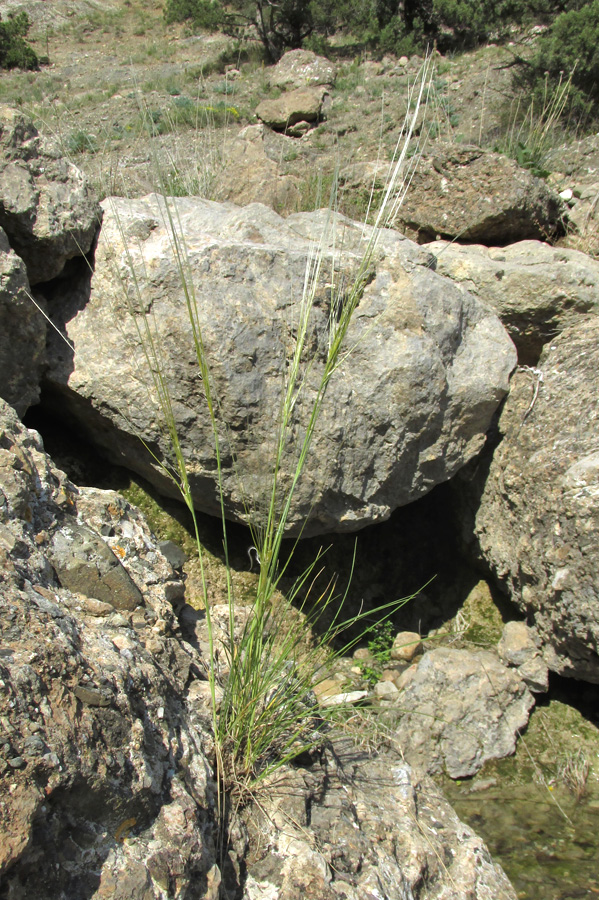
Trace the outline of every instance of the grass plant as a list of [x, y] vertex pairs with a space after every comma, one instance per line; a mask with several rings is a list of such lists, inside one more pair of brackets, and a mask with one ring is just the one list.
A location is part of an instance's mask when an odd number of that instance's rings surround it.
[[[177, 487], [193, 521], [202, 580], [209, 649], [207, 672], [211, 690], [216, 769], [223, 794], [247, 796], [281, 765], [323, 742], [331, 712], [318, 708], [311, 689], [335, 654], [344, 653], [361, 638], [355, 636], [344, 644], [343, 634], [363, 622], [362, 633], [369, 631], [374, 617], [386, 620], [407, 598], [394, 600], [375, 610], [364, 610], [345, 618], [343, 612], [344, 591], [333, 578], [324, 589], [316, 587], [322, 564], [322, 551], [303, 571], [283, 596], [281, 589], [289, 558], [284, 546], [296, 488], [304, 474], [310, 448], [329, 383], [350, 352], [346, 335], [371, 271], [381, 231], [392, 222], [408, 188], [417, 158], [413, 153], [413, 137], [430, 85], [430, 63], [427, 59], [414, 90], [414, 103], [402, 127], [379, 208], [373, 215], [374, 227], [364, 229], [362, 257], [350, 276], [340, 271], [330, 248], [335, 246], [336, 184], [331, 187], [327, 224], [307, 263], [302, 295], [295, 314], [294, 343], [286, 360], [266, 494], [256, 508], [247, 502], [246, 513], [258, 575], [250, 613], [240, 628], [239, 599], [235, 593], [229, 557], [222, 460], [231, 452], [228, 423], [224, 420], [219, 398], [214, 394], [210, 360], [205, 347], [195, 283], [175, 202], [168, 199], [168, 181], [158, 167], [158, 188], [163, 197], [160, 206], [184, 300], [203, 394], [202, 400], [211, 428], [222, 528], [228, 616], [224, 634], [213, 618], [203, 560], [203, 550], [182, 440], [178, 432], [167, 376], [168, 363], [144, 288], [145, 280], [135, 248], [128, 247], [124, 227], [121, 231], [126, 260], [123, 288], [146, 360], [148, 376], [167, 433], [170, 459], [154, 459]], [[296, 434], [298, 401], [305, 394], [306, 374], [317, 361], [309, 359], [312, 321], [323, 278], [330, 284], [329, 337], [325, 358], [319, 361], [320, 381], [311, 398], [299, 443]], [[324, 620], [328, 623], [316, 638], [314, 626]], [[244, 472], [236, 472], [243, 491]]]
[[505, 136], [496, 146], [496, 150], [516, 160], [517, 163], [539, 177], [547, 177], [550, 173], [547, 164], [549, 155], [555, 146], [557, 137], [563, 133], [560, 124], [563, 120], [571, 89], [573, 72], [566, 78], [560, 76], [557, 86], [553, 86], [546, 77], [545, 86], [540, 102], [533, 97], [526, 108], [522, 109], [522, 94], [513, 102], [510, 114], [510, 123]]

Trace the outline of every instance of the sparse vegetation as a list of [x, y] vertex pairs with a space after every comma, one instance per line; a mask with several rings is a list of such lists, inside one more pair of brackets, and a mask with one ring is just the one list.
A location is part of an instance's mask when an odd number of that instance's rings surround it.
[[84, 130], [80, 129], [71, 133], [67, 140], [67, 147], [70, 154], [89, 153], [96, 153], [98, 149], [97, 139]]
[[538, 97], [533, 96], [523, 114], [521, 112], [522, 97], [515, 98], [511, 122], [504, 136], [497, 144], [495, 149], [515, 159], [522, 168], [529, 169], [535, 176], [546, 178], [550, 173], [547, 162], [550, 153], [562, 133], [561, 122], [570, 97], [572, 77], [572, 72], [568, 78], [559, 77], [556, 85], [550, 84], [548, 75], [545, 76], [543, 93]]
[[371, 629], [367, 647], [371, 654], [372, 661], [361, 665], [362, 673], [363, 677], [372, 684], [375, 684], [380, 678], [382, 671], [389, 662], [391, 657], [391, 649], [395, 633], [392, 622], [385, 620], [375, 624]]

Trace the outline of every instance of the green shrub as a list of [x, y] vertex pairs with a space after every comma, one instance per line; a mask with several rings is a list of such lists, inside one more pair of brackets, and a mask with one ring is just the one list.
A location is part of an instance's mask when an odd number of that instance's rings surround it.
[[421, 51], [434, 40], [441, 51], [473, 47], [491, 38], [501, 38], [508, 35], [513, 25], [524, 25], [536, 22], [548, 24], [564, 11], [582, 8], [586, 0], [409, 0], [374, 0], [375, 13], [370, 20], [370, 42], [382, 51], [408, 54]]
[[527, 87], [534, 98], [541, 102], [544, 94], [555, 89], [560, 82], [571, 73], [572, 79], [569, 102], [562, 116], [573, 116], [579, 124], [582, 119], [596, 119], [599, 115], [599, 0], [593, 0], [579, 9], [575, 8], [558, 16], [546, 34], [540, 38], [536, 54], [531, 61], [521, 61], [520, 71], [516, 79], [517, 84]]
[[39, 63], [38, 58], [33, 48], [24, 40], [31, 26], [26, 12], [16, 14], [9, 14], [7, 21], [2, 23], [0, 15], [0, 68], [7, 69], [17, 68], [26, 69], [39, 69]]
[[[195, 29], [222, 30], [226, 34], [237, 39], [257, 37], [262, 44], [268, 61], [275, 62], [286, 50], [302, 47], [305, 41], [310, 40], [313, 47], [326, 49], [326, 39], [336, 28], [349, 22], [356, 24], [369, 17], [362, 10], [355, 13], [347, 0], [262, 0], [229, 0], [225, 3], [220, 0], [167, 0], [164, 13], [167, 24], [174, 22], [187, 22]], [[367, 3], [362, 5], [367, 11], [371, 5]]]
[[223, 25], [223, 18], [224, 14], [223, 7], [215, 0], [167, 0], [164, 12], [164, 17], [167, 24], [171, 24], [175, 22], [189, 22], [195, 30], [205, 29], [213, 32]]

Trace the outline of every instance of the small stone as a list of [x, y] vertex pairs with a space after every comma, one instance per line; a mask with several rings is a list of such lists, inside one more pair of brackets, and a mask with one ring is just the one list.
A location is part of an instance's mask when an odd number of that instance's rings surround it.
[[395, 682], [395, 681], [400, 673], [398, 669], [386, 669], [382, 672], [379, 680], [385, 682]]
[[502, 636], [497, 646], [499, 656], [506, 665], [519, 666], [530, 660], [539, 653], [537, 642], [534, 637], [534, 633], [523, 621], [510, 621], [504, 627]]
[[24, 767], [25, 763], [24, 759], [20, 756], [16, 756], [7, 760], [9, 766], [15, 769], [19, 769]]
[[339, 693], [339, 682], [334, 678], [330, 678], [322, 681], [313, 686], [313, 690], [317, 698], [320, 699], [336, 695]]
[[[204, 705], [206, 704], [211, 705], [212, 701], [212, 695], [209, 681], [194, 680], [190, 686], [187, 695], [187, 702], [191, 707], [197, 703]], [[223, 688], [215, 684], [215, 699], [217, 710], [221, 702], [224, 694]]]
[[45, 764], [53, 768], [60, 768], [60, 762], [59, 758], [56, 753], [50, 752], [43, 755], [42, 759]]
[[72, 690], [76, 697], [83, 703], [90, 706], [105, 707], [109, 707], [112, 697], [112, 695], [98, 689], [80, 685], [78, 685]]
[[174, 569], [181, 569], [187, 560], [187, 555], [175, 542], [168, 540], [158, 542], [158, 546], [161, 552]]
[[391, 658], [397, 660], [412, 661], [415, 656], [422, 651], [422, 643], [420, 635], [414, 632], [400, 632], [395, 637], [391, 651]]
[[301, 137], [307, 133], [314, 125], [306, 121], [301, 121], [286, 129], [287, 134], [292, 137]]
[[539, 654], [518, 667], [518, 673], [533, 693], [543, 693], [547, 691], [549, 686], [549, 671], [548, 667]]
[[483, 792], [497, 785], [497, 779], [493, 777], [489, 777], [474, 781], [474, 782], [470, 788], [470, 793], [479, 792]]
[[350, 705], [358, 702], [368, 697], [368, 691], [364, 690], [358, 690], [356, 691], [340, 693], [334, 696], [324, 698], [321, 702], [321, 706], [326, 707], [341, 705]]
[[379, 699], [390, 699], [398, 694], [398, 689], [392, 681], [380, 681], [375, 685], [374, 692]]
[[83, 599], [83, 608], [85, 613], [95, 617], [104, 617], [114, 612], [114, 607], [107, 603], [93, 598], [85, 598], [81, 595]]

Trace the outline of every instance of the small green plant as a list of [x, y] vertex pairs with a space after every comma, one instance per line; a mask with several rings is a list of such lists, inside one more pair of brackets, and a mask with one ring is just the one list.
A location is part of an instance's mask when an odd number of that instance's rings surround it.
[[394, 630], [392, 622], [388, 619], [377, 623], [370, 629], [370, 637], [367, 644], [372, 660], [361, 666], [363, 677], [371, 684], [376, 684], [380, 679], [382, 672], [391, 659], [391, 648], [393, 644], [394, 636]]
[[67, 139], [67, 149], [70, 154], [91, 153], [96, 153], [98, 149], [97, 139], [84, 130], [79, 129], [71, 133]]
[[383, 666], [389, 662], [394, 636], [394, 630], [392, 622], [388, 620], [377, 624], [373, 627], [370, 640], [368, 642], [368, 648], [375, 660], [379, 665]]
[[7, 20], [3, 22], [0, 15], [0, 69], [11, 69], [16, 68], [33, 70], [39, 68], [39, 61], [35, 52], [25, 39], [28, 33], [30, 26], [29, 18], [24, 11], [17, 14], [9, 14]]
[[336, 91], [340, 93], [351, 93], [360, 85], [364, 83], [364, 77], [363, 72], [360, 67], [360, 59], [356, 58], [348, 67], [342, 67], [337, 77], [335, 85]]
[[220, 83], [213, 85], [212, 90], [216, 93], [228, 95], [234, 93], [235, 87], [233, 83], [228, 81], [225, 81]]

